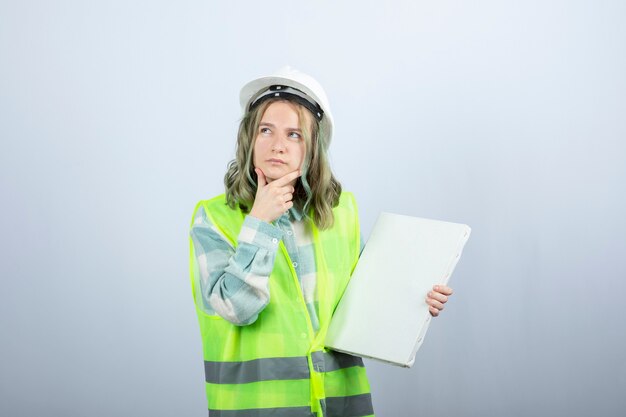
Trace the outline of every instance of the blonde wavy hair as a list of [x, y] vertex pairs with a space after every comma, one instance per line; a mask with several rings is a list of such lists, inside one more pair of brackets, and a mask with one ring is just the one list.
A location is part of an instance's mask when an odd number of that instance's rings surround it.
[[333, 207], [337, 206], [342, 189], [341, 185], [334, 176], [331, 170], [328, 158], [327, 150], [323, 144], [329, 142], [321, 137], [321, 132], [329, 130], [320, 128], [322, 124], [328, 123], [325, 116], [318, 122], [305, 107], [293, 101], [282, 98], [266, 100], [247, 112], [243, 117], [239, 126], [235, 159], [230, 162], [224, 178], [227, 204], [233, 209], [238, 206], [246, 213], [252, 208], [257, 188], [256, 174], [254, 170], [253, 157], [254, 144], [262, 117], [266, 109], [273, 103], [277, 101], [286, 101], [294, 105], [299, 117], [299, 124], [305, 144], [305, 154], [301, 170], [302, 174], [294, 186], [295, 190], [293, 198], [294, 206], [301, 211], [306, 218], [312, 220], [317, 228], [323, 230], [332, 227], [334, 223]]

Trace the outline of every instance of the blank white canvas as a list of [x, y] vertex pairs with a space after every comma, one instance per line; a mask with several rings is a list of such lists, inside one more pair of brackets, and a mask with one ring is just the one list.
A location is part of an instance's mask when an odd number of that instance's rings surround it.
[[470, 228], [466, 225], [381, 212], [355, 269], [351, 280], [335, 312], [327, 335], [326, 346], [335, 350], [375, 359], [406, 367], [413, 365], [416, 352], [422, 342], [431, 318], [425, 298], [434, 285], [447, 283], [461, 255], [462, 249], [470, 235]]

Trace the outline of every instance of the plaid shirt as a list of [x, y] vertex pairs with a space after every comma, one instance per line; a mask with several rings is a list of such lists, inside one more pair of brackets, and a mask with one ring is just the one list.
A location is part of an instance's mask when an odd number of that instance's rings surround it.
[[211, 222], [201, 206], [197, 212], [190, 232], [199, 270], [199, 282], [195, 283], [202, 295], [203, 309], [209, 315], [218, 315], [236, 325], [245, 325], [253, 323], [269, 301], [269, 278], [279, 246], [279, 241], [282, 239], [297, 274], [314, 329], [319, 330], [316, 288], [316, 268], [310, 223], [303, 218], [302, 214], [293, 208], [270, 224], [251, 216], [246, 216], [238, 237], [236, 249]]

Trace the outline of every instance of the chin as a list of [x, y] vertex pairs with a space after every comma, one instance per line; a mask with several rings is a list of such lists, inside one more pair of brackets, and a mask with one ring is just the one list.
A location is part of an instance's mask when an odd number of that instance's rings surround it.
[[279, 167], [269, 165], [271, 166], [267, 166], [264, 170], [266, 177], [269, 176], [275, 178], [273, 179], [279, 178], [284, 175], [285, 175], [291, 171], [290, 167], [286, 166], [279, 166]]

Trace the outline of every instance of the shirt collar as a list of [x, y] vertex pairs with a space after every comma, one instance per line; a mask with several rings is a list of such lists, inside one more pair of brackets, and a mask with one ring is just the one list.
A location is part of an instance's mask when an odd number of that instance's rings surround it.
[[296, 221], [301, 221], [303, 217], [303, 215], [301, 211], [299, 210], [294, 206], [292, 206], [288, 211], [290, 217]]

